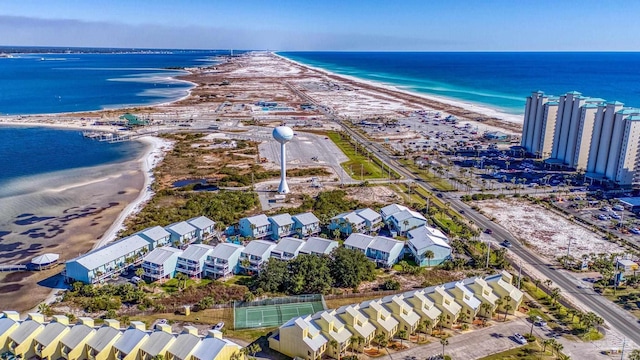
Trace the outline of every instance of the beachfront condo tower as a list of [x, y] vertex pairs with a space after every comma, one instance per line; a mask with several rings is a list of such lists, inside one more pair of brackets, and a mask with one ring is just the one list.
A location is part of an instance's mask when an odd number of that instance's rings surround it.
[[548, 96], [539, 90], [529, 96], [526, 103], [521, 146], [537, 158], [543, 159], [547, 164], [571, 168], [584, 172], [587, 178], [602, 182], [608, 182], [622, 186], [629, 186], [640, 183], [640, 109], [626, 108], [619, 102], [608, 102], [599, 98], [584, 97], [581, 93], [573, 91], [558, 97]]

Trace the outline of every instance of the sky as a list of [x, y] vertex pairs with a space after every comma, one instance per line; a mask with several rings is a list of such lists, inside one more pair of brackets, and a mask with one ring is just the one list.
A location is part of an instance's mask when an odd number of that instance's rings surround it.
[[40, 46], [209, 49], [240, 49], [294, 51], [640, 51], [640, 23], [636, 18], [640, 11], [640, 1], [630, 0], [607, 1], [585, 0], [576, 1], [550, 0], [443, 0], [277, 0], [108, 0], [2, 0], [0, 11], [0, 46]]

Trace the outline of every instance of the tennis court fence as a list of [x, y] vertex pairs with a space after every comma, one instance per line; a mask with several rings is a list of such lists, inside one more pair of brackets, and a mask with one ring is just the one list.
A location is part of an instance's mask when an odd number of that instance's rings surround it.
[[234, 329], [258, 328], [279, 326], [295, 317], [309, 315], [327, 308], [322, 294], [312, 294], [307, 295], [292, 296], [266, 299], [248, 302], [238, 301], [233, 301]]

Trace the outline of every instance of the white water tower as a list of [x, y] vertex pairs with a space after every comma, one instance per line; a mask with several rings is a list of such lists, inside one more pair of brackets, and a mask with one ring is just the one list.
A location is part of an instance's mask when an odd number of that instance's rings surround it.
[[278, 193], [283, 194], [289, 193], [289, 188], [286, 179], [286, 143], [293, 139], [294, 134], [293, 131], [290, 127], [284, 126], [278, 126], [273, 130], [272, 135], [276, 141], [278, 141], [281, 145], [281, 179], [280, 184], [278, 189]]

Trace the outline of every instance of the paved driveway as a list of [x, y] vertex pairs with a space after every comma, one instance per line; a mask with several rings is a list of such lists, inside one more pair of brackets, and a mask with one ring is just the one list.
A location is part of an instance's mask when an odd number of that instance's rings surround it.
[[[455, 360], [464, 360], [477, 359], [521, 346], [510, 337], [515, 333], [528, 334], [531, 328], [530, 323], [524, 318], [518, 318], [513, 320], [463, 334], [459, 334], [448, 338], [449, 344], [444, 351]], [[546, 329], [534, 327], [534, 335], [540, 338], [555, 337], [564, 347], [563, 352], [575, 359], [612, 359], [600, 353], [603, 349], [602, 343], [598, 342], [594, 343], [588, 342], [571, 341], [556, 335]], [[442, 345], [436, 340], [432, 343], [412, 348], [404, 351], [392, 353], [388, 356], [394, 360], [422, 360], [442, 353]]]

